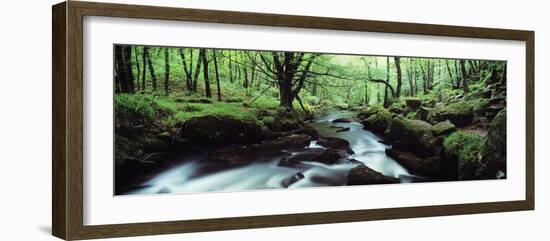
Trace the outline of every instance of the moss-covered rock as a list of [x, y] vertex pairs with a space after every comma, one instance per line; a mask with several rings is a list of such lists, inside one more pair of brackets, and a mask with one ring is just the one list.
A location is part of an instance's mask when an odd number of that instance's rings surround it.
[[360, 120], [364, 120], [371, 116], [371, 115], [386, 111], [387, 112], [383, 107], [379, 106], [370, 106], [358, 112], [357, 116]]
[[431, 156], [437, 152], [434, 148], [436, 144], [436, 141], [432, 132], [432, 125], [427, 122], [419, 120], [413, 120], [402, 117], [395, 117], [392, 121], [387, 133], [389, 138], [394, 146], [398, 149], [412, 152], [422, 157]]
[[447, 119], [446, 121], [440, 122], [433, 126], [432, 129], [433, 133], [438, 136], [440, 135], [444, 135], [449, 134], [455, 131], [456, 131], [456, 126], [449, 121]]
[[456, 160], [458, 171], [458, 176], [460, 180], [471, 180], [480, 179], [486, 167], [481, 158], [481, 152], [484, 146], [484, 138], [478, 134], [464, 131], [456, 131], [444, 139], [443, 144], [446, 158], [450, 160]]
[[470, 102], [465, 101], [460, 101], [442, 106], [436, 106], [433, 110], [431, 118], [434, 122], [439, 122], [449, 120], [455, 125], [459, 127], [466, 126], [472, 123], [474, 115], [473, 109]]
[[409, 98], [405, 98], [405, 102], [408, 107], [414, 110], [417, 110], [422, 104], [422, 100], [420, 98], [412, 97], [407, 97]]
[[362, 121], [364, 128], [372, 131], [379, 134], [382, 134], [387, 130], [391, 123], [392, 117], [390, 113], [387, 110], [383, 109], [378, 109], [378, 111], [372, 114], [367, 118]]
[[481, 98], [477, 99], [475, 99], [471, 101], [470, 102], [473, 111], [476, 115], [480, 115], [481, 116], [485, 115], [487, 109], [490, 104], [489, 99]]
[[491, 123], [489, 129], [488, 135], [485, 144], [485, 146], [482, 152], [483, 156], [482, 160], [486, 167], [485, 171], [482, 172], [482, 177], [491, 178], [502, 178], [506, 176], [506, 155], [507, 153], [506, 148], [507, 144], [506, 139], [506, 108], [498, 113]]
[[448, 178], [447, 172], [448, 170], [444, 167], [443, 162], [440, 156], [435, 156], [425, 157], [421, 158], [410, 152], [395, 150], [397, 149], [390, 148], [385, 151], [387, 155], [397, 161], [413, 174], [420, 175], [425, 177], [436, 178]]
[[378, 184], [382, 184], [399, 183], [399, 180], [395, 178], [386, 176], [381, 173], [374, 170], [370, 168], [363, 164], [361, 164], [356, 167], [351, 169], [348, 173], [347, 178], [347, 185], [357, 185]]
[[262, 127], [256, 123], [251, 121], [238, 119], [226, 116], [207, 115], [209, 116], [194, 117], [185, 122], [181, 127], [184, 138], [191, 140], [194, 144], [205, 145], [216, 145], [242, 143], [256, 143], [261, 141], [263, 137]]
[[349, 146], [350, 144], [347, 140], [335, 137], [321, 137], [317, 142], [317, 144], [322, 146], [328, 148], [345, 151], [346, 152], [350, 154], [354, 153]]

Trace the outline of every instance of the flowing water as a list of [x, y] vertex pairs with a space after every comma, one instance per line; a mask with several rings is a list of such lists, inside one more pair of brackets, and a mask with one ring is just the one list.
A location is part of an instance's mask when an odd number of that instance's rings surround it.
[[[286, 151], [286, 155], [266, 157], [267, 161], [257, 162], [244, 166], [218, 170], [212, 168], [212, 164], [201, 162], [206, 156], [187, 157], [182, 159], [180, 164], [160, 173], [144, 183], [138, 188], [126, 193], [131, 194], [182, 193], [190, 193], [220, 191], [234, 191], [255, 189], [288, 188], [331, 186], [346, 185], [346, 177], [349, 170], [359, 163], [347, 163], [328, 165], [316, 162], [303, 162], [296, 166], [288, 167], [279, 165], [280, 160], [286, 156], [299, 153]], [[364, 130], [359, 122], [343, 123], [331, 123], [334, 119], [353, 116], [354, 112], [340, 111], [329, 111], [317, 117], [312, 123], [321, 136], [330, 136], [345, 139], [350, 142], [350, 147], [355, 153], [350, 157], [363, 163], [369, 167], [386, 175], [398, 178], [403, 182], [413, 182], [419, 178], [412, 175], [403, 167], [385, 154], [385, 150], [391, 146], [380, 143], [380, 138], [368, 130]], [[349, 127], [350, 131], [336, 132], [334, 126]], [[321, 148], [313, 140], [308, 148]]]

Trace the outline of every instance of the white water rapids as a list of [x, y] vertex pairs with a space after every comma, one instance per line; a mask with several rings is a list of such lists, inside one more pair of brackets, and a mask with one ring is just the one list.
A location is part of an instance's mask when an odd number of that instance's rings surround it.
[[[180, 164], [162, 172], [143, 183], [140, 187], [124, 194], [188, 193], [220, 191], [236, 191], [260, 189], [285, 188], [284, 181], [300, 172], [304, 174], [298, 180], [289, 185], [288, 188], [314, 187], [325, 186], [338, 186], [346, 184], [346, 177], [349, 170], [359, 164], [352, 163], [328, 165], [315, 162], [302, 162], [299, 167], [289, 167], [277, 165], [283, 156], [273, 156], [269, 161], [259, 162], [254, 162], [248, 165], [208, 172], [203, 171], [205, 163], [200, 161], [201, 157], [183, 158]], [[350, 157], [365, 164], [369, 167], [386, 175], [398, 178], [403, 182], [412, 182], [415, 178], [405, 168], [385, 154], [385, 149], [391, 147], [379, 142], [380, 138], [371, 132], [362, 128], [362, 124], [357, 122], [345, 123], [331, 123], [335, 118], [350, 117], [354, 113], [333, 111], [319, 117], [312, 123], [322, 136], [331, 136], [345, 139], [350, 142], [350, 147], [355, 153]], [[348, 132], [335, 132], [333, 125], [351, 128]], [[309, 148], [320, 148], [313, 140]]]

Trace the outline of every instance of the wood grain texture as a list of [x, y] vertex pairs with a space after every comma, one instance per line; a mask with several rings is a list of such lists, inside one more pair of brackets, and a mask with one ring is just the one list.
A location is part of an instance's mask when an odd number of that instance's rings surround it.
[[61, 238], [66, 238], [66, 200], [67, 196], [66, 187], [66, 157], [65, 159], [66, 143], [65, 137], [66, 131], [66, 101], [65, 97], [66, 89], [66, 73], [65, 69], [66, 63], [66, 23], [65, 19], [66, 3], [60, 3], [52, 7], [52, 199], [52, 234]]
[[[55, 236], [69, 240], [191, 232], [317, 224], [405, 218], [528, 210], [534, 209], [534, 32], [530, 31], [407, 23], [361, 20], [236, 12], [190, 9], [84, 2], [71, 1], [53, 6], [53, 42], [52, 46], [53, 52], [52, 80], [53, 84], [53, 160], [52, 229]], [[303, 28], [409, 34], [526, 41], [526, 96], [527, 100], [526, 153], [526, 199], [499, 202], [362, 210], [259, 216], [129, 224], [83, 226], [83, 52], [83, 16], [100, 16], [185, 21]]]

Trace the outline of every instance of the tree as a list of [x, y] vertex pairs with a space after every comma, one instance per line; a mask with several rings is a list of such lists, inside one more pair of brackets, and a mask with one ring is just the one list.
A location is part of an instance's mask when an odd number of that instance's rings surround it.
[[201, 63], [202, 61], [203, 63], [203, 58], [205, 50], [204, 49], [200, 49], [199, 54], [199, 56], [197, 60], [194, 77], [193, 80], [193, 84], [192, 88], [195, 92], [197, 91], [198, 79], [200, 73]]
[[[388, 107], [389, 105], [388, 91], [388, 87], [392, 88], [391, 87], [390, 82], [390, 62], [389, 57], [386, 57], [386, 85], [384, 91], [384, 107]], [[392, 90], [392, 98], [395, 94]]]
[[210, 84], [209, 80], [208, 69], [208, 63], [207, 58], [206, 49], [201, 49], [199, 55], [202, 56], [203, 69], [203, 73], [205, 89], [205, 95], [206, 97], [210, 98], [212, 97], [211, 92]]
[[153, 91], [156, 91], [157, 89], [157, 81], [155, 72], [153, 62], [152, 64], [151, 56], [149, 51], [149, 47], [145, 47], [144, 50], [144, 51], [146, 54], [147, 58], [147, 62], [149, 69], [149, 70], [151, 77], [152, 83], [152, 87]]
[[164, 52], [165, 68], [165, 72], [164, 87], [164, 91], [167, 96], [168, 94], [169, 83], [170, 71], [169, 54], [169, 48], [164, 48]]
[[147, 61], [147, 52], [144, 50], [148, 47], [144, 47], [144, 49], [142, 55], [143, 70], [142, 79], [142, 84], [141, 82], [142, 88], [140, 89], [145, 90], [146, 86], [146, 77], [147, 69], [146, 65]]
[[[183, 71], [185, 75], [185, 89], [190, 90], [192, 90], [192, 79], [191, 70], [189, 70], [187, 64], [185, 55], [183, 47], [179, 49], [180, 56], [182, 60]], [[190, 68], [193, 66], [189, 66]]]
[[217, 94], [217, 100], [220, 101], [221, 101], [221, 91], [219, 75], [218, 65], [216, 53], [216, 50], [212, 50], [213, 59], [214, 63], [215, 73], [216, 78]]
[[[136, 66], [137, 72], [136, 84], [138, 92], [140, 89], [140, 74], [141, 74], [139, 61], [138, 58], [138, 51], [137, 47], [134, 47], [134, 53]], [[144, 88], [141, 89], [144, 90]]]
[[396, 65], [397, 75], [397, 80], [396, 93], [395, 93], [397, 98], [401, 97], [400, 96], [402, 83], [402, 75], [400, 63], [400, 58], [398, 57], [394, 57], [395, 65]]
[[451, 69], [449, 65], [449, 61], [447, 60], [445, 60], [446, 66], [450, 81], [451, 81], [451, 85], [454, 86], [453, 76], [452, 73]]
[[468, 92], [468, 85], [467, 80], [468, 76], [467, 76], [465, 64], [465, 60], [460, 60], [460, 65], [462, 76], [462, 82], [463, 90], [465, 93]]
[[134, 93], [135, 89], [134, 88], [134, 79], [131, 60], [132, 58], [132, 46], [115, 46], [115, 79], [116, 87], [115, 91], [123, 93]]
[[304, 64], [304, 59], [305, 53], [287, 52], [273, 52], [271, 53], [273, 60], [273, 69], [271, 69], [271, 64], [267, 61], [266, 56], [260, 54], [260, 56], [265, 65], [266, 69], [269, 69], [275, 75], [276, 81], [279, 87], [279, 91], [280, 105], [290, 110], [293, 110], [293, 100], [296, 99], [301, 103], [298, 94], [303, 87], [305, 81], [308, 76], [310, 68], [318, 54], [312, 54]]

